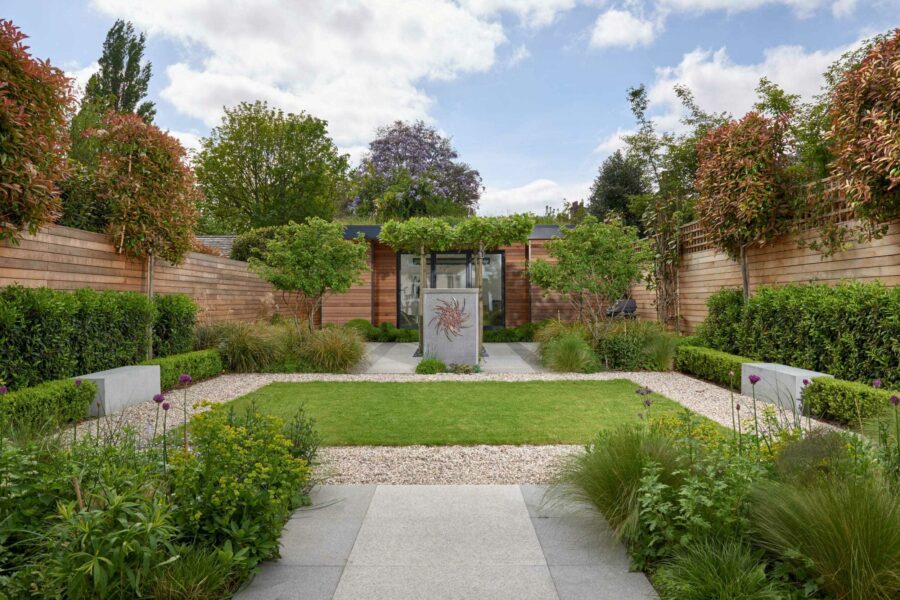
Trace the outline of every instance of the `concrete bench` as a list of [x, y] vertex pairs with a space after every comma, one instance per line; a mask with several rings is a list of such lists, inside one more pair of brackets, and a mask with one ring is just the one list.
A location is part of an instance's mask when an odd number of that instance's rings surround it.
[[741, 370], [741, 394], [753, 397], [754, 391], [753, 386], [749, 380], [750, 375], [756, 375], [761, 378], [755, 387], [756, 399], [773, 404], [789, 412], [797, 414], [799, 409], [799, 402], [802, 398], [803, 380], [811, 381], [818, 377], [833, 377], [824, 373], [772, 363], [743, 363]]
[[80, 376], [79, 379], [93, 381], [97, 386], [97, 395], [89, 410], [89, 416], [93, 417], [106, 415], [122, 411], [127, 407], [151, 400], [155, 394], [159, 394], [161, 390], [160, 377], [160, 368], [157, 364], [146, 366], [127, 366]]

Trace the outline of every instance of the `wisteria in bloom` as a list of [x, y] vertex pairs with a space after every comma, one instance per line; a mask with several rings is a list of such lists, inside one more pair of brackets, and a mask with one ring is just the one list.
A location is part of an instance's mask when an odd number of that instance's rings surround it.
[[351, 206], [359, 215], [379, 212], [391, 217], [402, 218], [433, 213], [436, 208], [442, 213], [453, 212], [464, 214], [474, 212], [482, 189], [481, 177], [477, 170], [458, 160], [458, 154], [448, 139], [420, 120], [410, 124], [399, 121], [379, 129], [357, 171], [360, 188]]

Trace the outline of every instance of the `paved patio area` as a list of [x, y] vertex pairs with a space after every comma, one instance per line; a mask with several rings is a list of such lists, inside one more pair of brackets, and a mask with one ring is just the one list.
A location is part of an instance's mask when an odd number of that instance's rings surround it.
[[314, 506], [294, 513], [282, 538], [282, 559], [266, 564], [250, 586], [236, 596], [241, 600], [379, 600], [431, 599], [486, 600], [622, 600], [658, 598], [643, 573], [629, 573], [627, 556], [604, 522], [592, 514], [543, 502], [546, 487], [537, 485], [429, 486], [342, 485], [317, 487], [313, 495]]
[[[533, 343], [484, 343], [487, 356], [482, 359], [482, 373], [538, 373], [544, 371], [536, 352], [537, 345]], [[415, 367], [421, 359], [413, 356], [417, 348], [417, 343], [367, 343], [367, 356], [356, 372], [362, 374], [410, 374], [415, 372]]]

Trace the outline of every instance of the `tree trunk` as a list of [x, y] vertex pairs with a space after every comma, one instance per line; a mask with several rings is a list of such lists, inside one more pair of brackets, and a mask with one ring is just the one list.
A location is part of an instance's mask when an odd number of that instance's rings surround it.
[[478, 303], [478, 307], [477, 311], [478, 317], [478, 337], [477, 346], [479, 359], [483, 349], [483, 332], [484, 328], [483, 319], [484, 313], [483, 274], [483, 268], [484, 250], [482, 246], [477, 253], [476, 259], [475, 280], [475, 284], [478, 289], [477, 299]]
[[749, 266], [747, 256], [747, 249], [746, 245], [742, 245], [740, 249], [740, 262], [742, 278], [743, 294], [745, 302], [749, 299], [750, 293], [749, 286], [750, 288], [749, 279]]
[[[147, 296], [150, 301], [152, 301], [154, 294], [154, 278], [155, 258], [152, 253], [147, 256]], [[146, 351], [146, 358], [149, 360], [153, 358], [153, 328], [152, 324], [148, 324], [147, 338], [148, 340]]]
[[420, 248], [420, 284], [418, 310], [418, 327], [419, 337], [418, 354], [424, 357], [424, 290], [426, 286], [426, 258], [424, 244]]

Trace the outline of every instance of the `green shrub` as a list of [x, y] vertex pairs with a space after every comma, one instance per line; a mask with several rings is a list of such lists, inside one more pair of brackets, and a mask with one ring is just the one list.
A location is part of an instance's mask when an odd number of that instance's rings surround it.
[[173, 518], [183, 539], [216, 548], [230, 542], [235, 553], [245, 553], [244, 573], [249, 573], [260, 561], [278, 556], [278, 539], [291, 510], [301, 503], [300, 494], [308, 482], [309, 472], [307, 462], [291, 455], [292, 443], [282, 434], [283, 424], [278, 418], [260, 413], [251, 406], [245, 414], [238, 415], [220, 408], [196, 415], [190, 421], [191, 445], [197, 450], [189, 454], [178, 452], [171, 455], [171, 495], [173, 506]]
[[349, 321], [345, 325], [345, 327], [355, 330], [367, 341], [376, 341], [379, 334], [379, 329], [376, 327], [369, 321], [365, 319], [354, 319]]
[[677, 547], [670, 559], [663, 563], [653, 577], [653, 581], [663, 600], [708, 600], [715, 599], [768, 600], [781, 600], [788, 597], [787, 591], [779, 584], [768, 579], [766, 573], [766, 565], [760, 552], [754, 551], [746, 544], [734, 539], [725, 541], [704, 540]]
[[762, 286], [738, 312], [734, 291], [725, 290], [708, 299], [709, 315], [701, 329], [703, 342], [719, 350], [751, 357], [757, 361], [774, 362], [827, 373], [841, 379], [866, 383], [876, 378], [882, 379], [887, 387], [900, 386], [900, 354], [896, 342], [900, 335], [900, 287], [889, 288], [879, 283], [863, 283], [854, 282], [833, 286], [821, 284], [789, 285], [775, 288]]
[[226, 547], [225, 551], [210, 548], [185, 545], [174, 548], [179, 559], [154, 569], [149, 575], [145, 586], [149, 597], [170, 600], [217, 600], [233, 597], [229, 591], [232, 563]]
[[179, 294], [153, 296], [156, 310], [156, 316], [153, 327], [154, 341], [154, 356], [161, 357], [188, 352], [193, 349], [194, 341], [193, 337], [197, 311], [197, 306], [187, 295]]
[[15, 429], [38, 430], [48, 427], [53, 428], [84, 419], [97, 391], [96, 385], [90, 381], [77, 382], [69, 379], [48, 382], [0, 395], [0, 423], [7, 423]]
[[193, 337], [194, 341], [193, 346], [193, 350], [204, 350], [213, 348], [217, 348], [222, 339], [224, 330], [228, 325], [223, 323], [197, 323], [194, 328]]
[[228, 369], [235, 372], [263, 372], [279, 358], [279, 348], [277, 340], [273, 337], [268, 327], [253, 323], [241, 323], [228, 323], [222, 330], [222, 337], [218, 345], [218, 349]]
[[476, 364], [460, 363], [453, 363], [447, 366], [447, 371], [453, 374], [462, 375], [469, 375], [481, 372], [480, 365]]
[[143, 362], [144, 365], [159, 365], [161, 374], [161, 389], [166, 390], [173, 389], [179, 385], [179, 378], [181, 374], [189, 374], [193, 380], [197, 381], [219, 375], [225, 370], [222, 357], [217, 349], [209, 349], [179, 354]]
[[345, 373], [354, 367], [363, 358], [365, 351], [363, 339], [356, 330], [339, 327], [325, 327], [314, 332], [308, 337], [300, 349], [300, 357], [308, 363], [316, 372], [337, 373]]
[[782, 448], [775, 458], [775, 469], [781, 481], [789, 483], [808, 484], [814, 483], [824, 477], [847, 477], [853, 469], [853, 461], [847, 451], [847, 440], [844, 433], [830, 430], [817, 429], [809, 432], [803, 438], [791, 441]]
[[484, 331], [483, 340], [486, 343], [503, 343], [530, 342], [534, 341], [534, 336], [536, 332], [542, 325], [542, 323], [524, 323], [518, 326], [499, 329], [489, 329]]
[[230, 254], [230, 259], [248, 262], [252, 256], [260, 259], [264, 258], [263, 254], [269, 241], [273, 239], [279, 227], [277, 226], [270, 226], [253, 229], [237, 236], [234, 240]]
[[814, 378], [803, 390], [802, 398], [805, 406], [810, 414], [834, 420], [842, 423], [857, 425], [862, 421], [876, 415], [889, 406], [891, 393], [865, 384], [824, 377]]
[[130, 364], [135, 364], [146, 358], [154, 315], [154, 306], [144, 295], [130, 292], [98, 291], [84, 289], [73, 292], [56, 291], [45, 288], [27, 288], [11, 286], [0, 290], [0, 380], [13, 389], [36, 385], [41, 382], [75, 376]]
[[596, 355], [588, 342], [581, 336], [575, 333], [558, 336], [541, 345], [541, 357], [543, 365], [556, 372], [590, 373], [596, 371], [598, 367]]
[[553, 495], [565, 502], [587, 503], [599, 510], [619, 536], [629, 536], [637, 529], [639, 516], [638, 493], [646, 467], [652, 463], [660, 465], [662, 480], [674, 484], [681, 480], [682, 458], [669, 437], [645, 429], [631, 428], [622, 428], [609, 432], [600, 433], [587, 445], [584, 452], [573, 456], [567, 460], [560, 474], [558, 483], [554, 488]]
[[598, 356], [607, 369], [631, 371], [638, 370], [670, 370], [676, 345], [676, 336], [667, 332], [660, 324], [650, 321], [615, 320], [597, 325], [594, 329], [594, 345]]
[[430, 375], [447, 372], [447, 365], [442, 361], [433, 357], [425, 357], [417, 365], [415, 371], [417, 374]]
[[675, 358], [675, 369], [681, 372], [734, 389], [736, 391], [740, 391], [741, 363], [752, 362], [752, 359], [734, 355], [708, 348], [683, 345], [677, 348]]
[[378, 333], [373, 341], [388, 343], [395, 342], [418, 342], [418, 329], [400, 329], [390, 323], [384, 322], [378, 328]]
[[854, 478], [854, 477], [820, 479], [816, 485], [761, 484], [751, 499], [753, 522], [757, 543], [790, 564], [800, 573], [807, 573], [810, 579], [821, 578], [820, 588], [829, 595], [850, 600], [875, 600], [895, 598], [900, 587], [900, 499], [890, 485], [878, 477]]
[[543, 345], [556, 338], [565, 335], [573, 334], [578, 336], [589, 342], [592, 338], [591, 334], [587, 327], [581, 322], [572, 322], [553, 319], [545, 322], [538, 327], [533, 336], [533, 340], [539, 344]]

